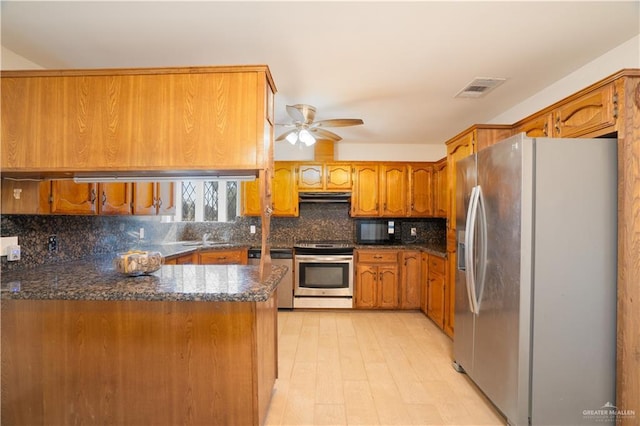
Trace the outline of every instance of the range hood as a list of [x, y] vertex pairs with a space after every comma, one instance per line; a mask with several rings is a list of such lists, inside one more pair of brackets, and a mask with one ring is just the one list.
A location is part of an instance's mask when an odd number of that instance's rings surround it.
[[299, 203], [349, 203], [351, 200], [351, 192], [299, 192]]

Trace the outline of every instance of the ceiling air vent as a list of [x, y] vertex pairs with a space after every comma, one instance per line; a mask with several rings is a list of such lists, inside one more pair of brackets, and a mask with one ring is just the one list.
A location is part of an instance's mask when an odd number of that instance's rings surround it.
[[501, 78], [484, 78], [478, 77], [466, 85], [463, 89], [456, 94], [455, 97], [460, 98], [478, 98], [483, 96], [504, 82], [507, 79]]

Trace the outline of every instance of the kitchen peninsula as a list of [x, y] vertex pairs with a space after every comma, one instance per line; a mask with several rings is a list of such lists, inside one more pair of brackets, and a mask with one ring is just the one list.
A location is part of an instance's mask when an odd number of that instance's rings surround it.
[[276, 288], [287, 268], [273, 265], [270, 274], [261, 279], [259, 267], [240, 265], [167, 265], [150, 275], [127, 277], [115, 272], [108, 255], [94, 258], [5, 273], [2, 277], [2, 420], [8, 424], [43, 425], [47, 424], [140, 425], [194, 425], [263, 424], [277, 373], [277, 325]]

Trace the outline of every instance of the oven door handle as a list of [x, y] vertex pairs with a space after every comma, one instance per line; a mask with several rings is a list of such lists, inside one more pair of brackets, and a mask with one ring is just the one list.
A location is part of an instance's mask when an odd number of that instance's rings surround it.
[[341, 262], [348, 262], [353, 261], [353, 256], [339, 256], [323, 255], [319, 256], [313, 255], [296, 255], [295, 258], [298, 261], [318, 263]]

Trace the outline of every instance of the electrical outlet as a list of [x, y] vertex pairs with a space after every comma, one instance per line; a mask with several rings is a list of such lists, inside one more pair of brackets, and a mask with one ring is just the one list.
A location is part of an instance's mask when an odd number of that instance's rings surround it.
[[141, 227], [139, 230], [139, 239], [141, 240], [145, 238], [145, 229]]
[[410, 230], [410, 235], [413, 236], [417, 236], [417, 229], [414, 227], [413, 226]]
[[48, 251], [50, 252], [57, 251], [58, 247], [58, 242], [57, 237], [56, 235], [52, 235], [48, 237]]
[[250, 232], [251, 234], [255, 234], [256, 232], [256, 226], [254, 225], [250, 225]]

